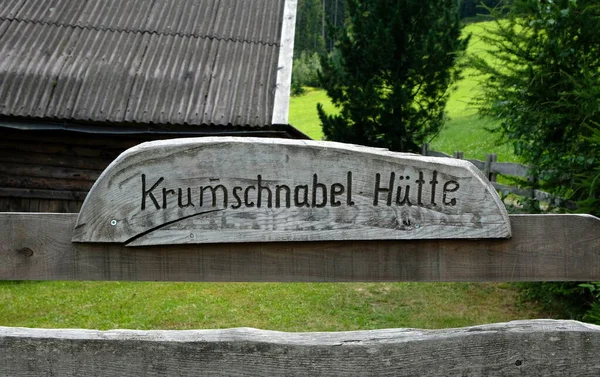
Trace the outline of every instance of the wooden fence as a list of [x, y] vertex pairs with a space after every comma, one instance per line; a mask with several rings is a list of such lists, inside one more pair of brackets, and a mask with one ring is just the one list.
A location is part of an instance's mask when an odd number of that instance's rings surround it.
[[[457, 329], [435, 330], [397, 329], [332, 333], [287, 333], [249, 329], [178, 331], [109, 331], [0, 328], [0, 376], [348, 376], [600, 376], [600, 327], [571, 321], [530, 320]], [[510, 215], [513, 233], [511, 239], [293, 242], [282, 242], [132, 247], [116, 244], [71, 243], [71, 237], [77, 214], [26, 214], [0, 213], [0, 279], [20, 280], [139, 280], [184, 281], [512, 281], [553, 280], [600, 280], [600, 220], [592, 216], [570, 215]]]
[[537, 179], [529, 174], [529, 167], [521, 164], [509, 162], [501, 162], [497, 160], [497, 155], [493, 153], [487, 153], [485, 161], [465, 158], [463, 152], [458, 151], [451, 155], [441, 152], [429, 149], [429, 144], [425, 143], [422, 148], [422, 155], [427, 156], [453, 158], [466, 160], [474, 164], [478, 169], [482, 171], [495, 188], [504, 195], [509, 194], [532, 199], [558, 207], [563, 207], [569, 209], [576, 209], [575, 203], [534, 188], [527, 188], [503, 184], [497, 181], [498, 175], [515, 178], [528, 181], [534, 187]]
[[[338, 144], [322, 145], [316, 142], [256, 142], [214, 140], [214, 148], [199, 148], [186, 142], [161, 142], [133, 150], [98, 181], [100, 195], [90, 208], [100, 215], [79, 218], [77, 214], [41, 213], [0, 213], [0, 280], [214, 281], [291, 282], [485, 281], [600, 281], [600, 219], [586, 215], [511, 215], [483, 218], [472, 208], [486, 206], [476, 195], [491, 194], [490, 202], [503, 215], [506, 211], [494, 192], [474, 168], [453, 162], [431, 164], [427, 159]], [[29, 329], [0, 327], [0, 376], [444, 376], [600, 376], [600, 327], [573, 321], [533, 320], [442, 330], [395, 329], [324, 333], [288, 333], [250, 329], [171, 331], [114, 331]], [[420, 235], [424, 228], [444, 225], [451, 234], [464, 225], [479, 231], [489, 219], [510, 226], [510, 234], [447, 239], [429, 238], [384, 239], [357, 237], [331, 238], [330, 229], [310, 229], [323, 237], [302, 241], [278, 238], [256, 242], [239, 242], [239, 238], [197, 243], [204, 232], [224, 233], [233, 229], [227, 221], [191, 224], [184, 220], [216, 214], [176, 201], [177, 227], [168, 229], [175, 222], [165, 214], [171, 189], [162, 188], [161, 207], [154, 196], [161, 181], [173, 182], [177, 174], [219, 182], [224, 191], [230, 177], [245, 177], [247, 166], [236, 167], [226, 158], [235, 158], [226, 147], [225, 142], [247, 144], [243, 157], [266, 173], [273, 173], [268, 167], [305, 161], [309, 170], [294, 172], [294, 177], [312, 178], [314, 191], [325, 186], [330, 161], [342, 161], [355, 171], [347, 170], [347, 208], [357, 214], [358, 202], [369, 215], [354, 224], [363, 237], [379, 227]], [[321, 212], [303, 205], [278, 208], [250, 206], [242, 220], [256, 216], [279, 215], [296, 211], [310, 215], [301, 220], [315, 222], [341, 206], [342, 183], [331, 185], [330, 208], [319, 207]], [[127, 232], [144, 216], [146, 220], [137, 223], [152, 228], [138, 232], [133, 239], [157, 231], [184, 231], [189, 237], [159, 244], [134, 243], [114, 237], [120, 225]], [[395, 171], [402, 172], [405, 185], [410, 171], [415, 206], [392, 200]], [[153, 164], [177, 164], [163, 166], [161, 178], [151, 187], [116, 172], [157, 172]], [[160, 212], [159, 226], [148, 220], [150, 211], [142, 208], [131, 216], [117, 215], [119, 206], [139, 205], [140, 197]], [[99, 216], [113, 231], [104, 239], [74, 240], [76, 231], [90, 227], [92, 236], [103, 226], [92, 223]], [[383, 209], [409, 213], [418, 222], [376, 221], [378, 201]], [[488, 158], [483, 167], [485, 174], [508, 173], [507, 166]], [[206, 169], [211, 163], [227, 167], [231, 174], [195, 173], [193, 169]], [[354, 169], [357, 159], [382, 164], [378, 170]], [[236, 220], [235, 205], [221, 209], [229, 222]], [[254, 190], [269, 195], [261, 174]], [[273, 165], [260, 166], [271, 150]], [[379, 172], [385, 171], [390, 180], [383, 185]], [[272, 231], [268, 223], [255, 234]], [[132, 192], [138, 195], [136, 200], [122, 199]], [[183, 158], [204, 163], [182, 164]], [[260, 200], [246, 194], [243, 201]], [[202, 153], [220, 157], [208, 160]], [[156, 153], [163, 153], [170, 158], [157, 158]], [[87, 213], [87, 198], [81, 213]], [[196, 212], [186, 216], [185, 209]], [[107, 182], [105, 195], [102, 180]]]

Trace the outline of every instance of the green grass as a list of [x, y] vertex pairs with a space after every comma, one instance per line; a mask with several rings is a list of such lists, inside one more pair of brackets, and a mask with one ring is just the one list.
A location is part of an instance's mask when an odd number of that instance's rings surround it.
[[298, 96], [293, 96], [290, 101], [289, 117], [290, 123], [299, 129], [314, 140], [323, 140], [323, 134], [316, 108], [318, 103], [323, 103], [326, 113], [334, 113], [338, 110], [333, 106], [325, 91], [312, 88], [306, 88], [305, 94]]
[[[514, 288], [507, 284], [443, 283], [360, 283], [316, 284], [164, 283], [68, 282], [0, 282], [0, 326], [109, 329], [119, 328], [142, 329], [173, 329], [251, 327], [287, 331], [330, 331], [402, 327], [435, 328], [456, 327], [546, 316], [531, 307], [519, 305]], [[452, 95], [448, 104], [448, 114], [452, 119], [432, 143], [432, 148], [450, 153], [460, 149], [469, 158], [484, 158], [486, 152], [496, 152], [503, 161], [511, 158], [510, 148], [498, 145], [483, 128], [492, 125], [491, 120], [479, 120], [469, 102], [477, 87], [476, 79], [468, 75]], [[316, 103], [323, 103], [328, 112], [335, 111], [323, 90], [309, 89], [305, 94], [291, 99], [290, 122], [317, 141], [323, 138], [316, 110]], [[482, 48], [480, 42], [474, 37], [470, 50]], [[482, 26], [476, 24], [468, 26], [467, 31], [477, 32]]]
[[517, 305], [514, 291], [509, 285], [454, 283], [217, 283], [47, 282], [2, 282], [0, 286], [0, 325], [21, 327], [113, 329], [121, 328], [136, 329], [180, 329], [250, 327], [287, 331], [332, 331], [404, 327], [433, 328], [456, 327], [534, 317], [537, 313], [531, 308]]
[[[463, 73], [463, 80], [457, 83], [455, 90], [451, 94], [446, 108], [446, 112], [450, 119], [446, 123], [442, 131], [430, 144], [432, 149], [441, 151], [451, 154], [457, 151], [465, 152], [465, 157], [484, 160], [487, 153], [497, 153], [499, 161], [505, 161], [518, 162], [509, 145], [501, 140], [496, 134], [492, 134], [488, 130], [496, 125], [494, 120], [480, 117], [472, 103], [475, 96], [479, 94], [479, 81], [485, 78], [475, 76], [474, 70], [467, 69]], [[478, 36], [490, 27], [491, 23], [478, 23], [465, 26], [464, 33], [472, 34], [468, 49], [468, 53], [486, 57], [486, 47]]]

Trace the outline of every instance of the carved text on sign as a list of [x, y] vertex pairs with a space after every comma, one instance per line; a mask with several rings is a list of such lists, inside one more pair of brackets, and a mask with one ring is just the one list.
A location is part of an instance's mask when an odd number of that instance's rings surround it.
[[[291, 186], [284, 184], [276, 184], [271, 187], [259, 173], [254, 183], [246, 186], [227, 187], [218, 183], [221, 178], [210, 178], [208, 184], [184, 187], [174, 187], [162, 177], [155, 179], [148, 178], [145, 173], [141, 173], [141, 197], [140, 210], [164, 210], [176, 206], [180, 208], [195, 207], [216, 207], [236, 210], [242, 208], [287, 208], [296, 207], [317, 208], [346, 206], [350, 207], [356, 205], [352, 198], [352, 172], [347, 172], [345, 182], [328, 184], [321, 182], [317, 174], [313, 174], [311, 184]], [[382, 182], [380, 173], [375, 173], [373, 193], [373, 206], [387, 205], [427, 207], [441, 205], [455, 206], [458, 202], [451, 194], [461, 188], [457, 181], [451, 180], [440, 183], [437, 179], [438, 172], [434, 170], [430, 181], [426, 181], [422, 171], [418, 172], [418, 179], [410, 183], [410, 176], [404, 176], [391, 172], [387, 183]], [[425, 186], [431, 192], [426, 199], [423, 194]]]

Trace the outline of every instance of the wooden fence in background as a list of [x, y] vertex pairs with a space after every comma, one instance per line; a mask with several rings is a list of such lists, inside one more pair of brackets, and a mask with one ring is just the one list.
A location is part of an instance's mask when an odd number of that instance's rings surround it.
[[[556, 207], [561, 207], [574, 210], [576, 206], [574, 202], [553, 195], [535, 188], [537, 180], [537, 178], [530, 175], [528, 166], [511, 162], [501, 162], [497, 160], [497, 155], [493, 153], [486, 154], [485, 161], [465, 158], [463, 152], [458, 151], [451, 155], [439, 151], [431, 150], [428, 143], [425, 143], [422, 148], [422, 156], [442, 157], [462, 159], [470, 162], [482, 171], [495, 188], [504, 196], [508, 194], [512, 194], [520, 197], [532, 199], [547, 203]], [[532, 187], [522, 187], [504, 184], [497, 181], [498, 175], [530, 182]]]

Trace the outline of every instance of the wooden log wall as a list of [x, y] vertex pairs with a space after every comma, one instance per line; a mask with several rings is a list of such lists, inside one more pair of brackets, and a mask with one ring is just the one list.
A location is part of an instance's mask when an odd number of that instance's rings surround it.
[[87, 193], [103, 170], [123, 151], [144, 141], [163, 138], [155, 135], [127, 135], [89, 134], [77, 132], [55, 131], [28, 131], [0, 127], [0, 212], [37, 212], [78, 213]]
[[146, 141], [169, 139], [183, 137], [214, 136], [220, 134], [239, 134], [245, 136], [254, 136], [288, 138], [304, 136], [275, 129], [249, 131], [236, 129], [227, 130], [217, 129], [185, 129], [182, 133], [174, 132], [124, 134], [89, 133], [53, 130], [23, 130], [0, 127], [0, 212], [41, 212], [78, 213], [87, 193], [100, 174], [118, 155], [127, 149]]

